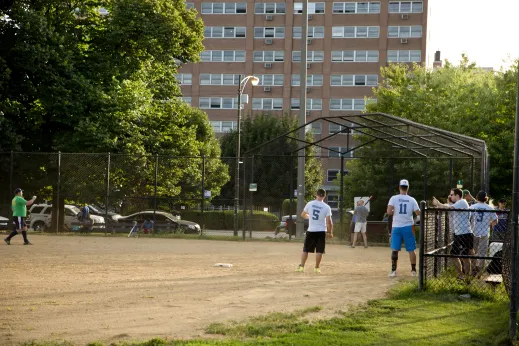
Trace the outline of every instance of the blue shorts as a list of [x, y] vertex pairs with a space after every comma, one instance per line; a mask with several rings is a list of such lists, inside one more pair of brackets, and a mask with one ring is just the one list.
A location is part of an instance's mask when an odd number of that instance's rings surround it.
[[406, 226], [402, 227], [396, 227], [392, 228], [391, 239], [391, 248], [395, 251], [401, 251], [402, 241], [404, 241], [406, 250], [408, 252], [416, 250], [416, 240], [413, 231], [413, 226]]

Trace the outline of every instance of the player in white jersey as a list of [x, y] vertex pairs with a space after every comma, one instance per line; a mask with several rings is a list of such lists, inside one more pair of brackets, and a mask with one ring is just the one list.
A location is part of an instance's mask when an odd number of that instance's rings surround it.
[[[450, 192], [449, 196], [454, 205], [441, 204], [435, 197], [432, 201], [435, 207], [442, 208], [457, 209], [447, 213], [452, 216], [452, 229], [454, 234], [452, 247], [450, 253], [451, 255], [472, 256], [474, 255], [474, 235], [472, 231], [472, 226], [470, 222], [470, 214], [468, 202], [462, 198], [463, 194], [462, 190], [458, 188], [453, 188]], [[465, 257], [461, 259], [458, 257], [454, 260], [458, 273], [458, 279], [461, 280], [470, 278], [471, 272], [471, 262], [469, 258]]]
[[405, 243], [406, 251], [408, 251], [411, 264], [411, 272], [412, 276], [416, 276], [416, 241], [413, 230], [414, 226], [414, 222], [413, 213], [419, 216], [420, 210], [417, 201], [412, 197], [408, 195], [409, 182], [404, 179], [399, 182], [399, 188], [400, 194], [390, 198], [387, 209], [387, 214], [393, 216], [391, 237], [392, 261], [392, 268], [389, 277], [395, 277], [397, 268], [398, 253], [401, 249], [402, 241]]
[[[494, 227], [497, 223], [497, 215], [492, 207], [485, 203], [488, 199], [485, 191], [479, 191], [476, 197], [477, 203], [469, 207], [472, 210], [477, 210], [473, 213], [471, 213], [471, 220], [474, 233], [474, 251], [476, 256], [483, 257], [487, 256], [489, 241], [490, 229]], [[483, 269], [484, 261], [483, 259], [479, 259], [473, 263], [473, 274], [477, 275]]]
[[307, 203], [301, 214], [302, 218], [309, 219], [309, 226], [305, 236], [305, 240], [301, 257], [301, 262], [296, 271], [299, 272], [303, 272], [305, 263], [308, 257], [309, 252], [313, 253], [316, 252], [316, 264], [314, 270], [315, 273], [320, 273], [320, 263], [325, 252], [325, 243], [326, 233], [328, 233], [331, 239], [333, 236], [333, 228], [331, 217], [331, 208], [325, 203], [323, 201], [326, 196], [326, 193], [324, 189], [319, 189], [316, 194], [316, 200]]

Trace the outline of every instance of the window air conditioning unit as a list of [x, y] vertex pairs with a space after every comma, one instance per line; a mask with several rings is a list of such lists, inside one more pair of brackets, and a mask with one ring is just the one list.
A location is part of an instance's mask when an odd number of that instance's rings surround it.
[[310, 45], [312, 44], [312, 39], [307, 39], [307, 44]]
[[266, 86], [263, 88], [264, 92], [271, 92], [271, 87], [270, 86]]
[[400, 41], [401, 44], [407, 44], [408, 43], [408, 39], [406, 38], [401, 38]]
[[307, 69], [311, 68], [311, 63], [307, 63]]
[[272, 39], [266, 39], [265, 42], [265, 44], [270, 45], [274, 42], [273, 41]]
[[266, 15], [265, 18], [265, 20], [270, 21], [274, 20], [273, 19], [273, 16], [271, 15]]
[[266, 63], [265, 62], [264, 67], [269, 69], [272, 68], [272, 63]]
[[309, 116], [310, 115], [310, 111], [308, 110], [306, 110], [306, 116]]
[[307, 93], [311, 91], [311, 87], [306, 87], [306, 89]]
[[313, 18], [312, 14], [308, 14], [308, 20], [312, 20]]
[[409, 14], [402, 14], [401, 17], [401, 19], [405, 20], [409, 19]]

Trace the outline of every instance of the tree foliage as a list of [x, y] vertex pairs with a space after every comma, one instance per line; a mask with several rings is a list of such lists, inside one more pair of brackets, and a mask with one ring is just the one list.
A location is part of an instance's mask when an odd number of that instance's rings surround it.
[[[206, 115], [178, 100], [181, 92], [175, 77], [179, 62], [196, 62], [203, 47], [203, 22], [196, 18], [196, 11], [185, 9], [185, 1], [175, 0], [44, 0], [19, 0], [0, 8], [0, 119], [1, 130], [9, 130], [0, 141], [0, 151], [16, 150], [44, 152], [54, 151], [128, 154], [134, 174], [121, 171], [118, 179], [126, 194], [149, 195], [152, 191], [153, 171], [147, 161], [141, 158], [153, 155], [178, 156], [220, 156], [220, 149]], [[201, 176], [200, 162], [188, 159], [182, 166], [177, 165], [162, 171], [160, 193], [165, 196], [179, 196], [183, 190], [189, 190], [188, 184], [200, 186]], [[214, 159], [206, 168], [206, 187], [216, 193], [228, 178], [224, 164]], [[107, 16], [100, 13], [100, 7], [108, 10]]]
[[[382, 70], [383, 81], [373, 93], [378, 102], [367, 105], [367, 111], [388, 113], [421, 123], [486, 141], [490, 158], [490, 193], [497, 198], [510, 194], [512, 177], [514, 122], [515, 116], [515, 99], [517, 84], [517, 63], [512, 68], [496, 72], [491, 72], [478, 68], [463, 55], [457, 66], [447, 62], [444, 68], [432, 70], [417, 65], [413, 66], [392, 64]], [[468, 164], [454, 167], [454, 179], [461, 179]], [[370, 170], [359, 168], [360, 163], [356, 163], [356, 169], [361, 171], [364, 178], [371, 179]], [[429, 172], [435, 172], [434, 163], [430, 163]], [[365, 165], [374, 165], [371, 161], [363, 160]], [[430, 182], [429, 190], [434, 190], [434, 185]], [[387, 165], [387, 160], [383, 164]]]

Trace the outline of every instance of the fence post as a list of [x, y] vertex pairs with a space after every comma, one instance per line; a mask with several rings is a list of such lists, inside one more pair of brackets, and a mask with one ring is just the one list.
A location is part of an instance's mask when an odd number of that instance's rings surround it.
[[290, 157], [289, 176], [289, 187], [290, 191], [289, 196], [289, 217], [285, 224], [285, 230], [288, 231], [289, 236], [289, 240], [291, 240], [292, 234], [291, 236], [292, 215], [293, 214], [292, 209], [292, 205], [294, 192], [293, 185], [293, 168], [294, 162], [293, 156]]
[[[250, 201], [250, 214], [251, 222], [254, 216], [253, 207], [253, 191], [250, 191], [250, 196], [251, 194]], [[250, 183], [253, 183], [254, 181], [254, 155], [252, 155], [251, 160], [251, 172]]]
[[[153, 225], [157, 224], [156, 223], [156, 219], [157, 199], [157, 194], [158, 174], [158, 169], [159, 157], [157, 153], [155, 156], [155, 165], [154, 184], [154, 199], [153, 206], [154, 204], [153, 211]], [[156, 230], [155, 226], [154, 225], [154, 230]]]
[[10, 195], [14, 192], [13, 181], [14, 163], [14, 152], [15, 151], [11, 150], [10, 170], [10, 181], [9, 188], [10, 190], [7, 196], [12, 196]]
[[344, 157], [341, 153], [341, 160], [340, 181], [340, 191], [339, 202], [340, 224], [340, 240], [344, 240], [344, 219], [343, 221], [344, 213], [344, 187], [343, 183], [344, 163]]
[[60, 196], [61, 176], [61, 151], [58, 151], [58, 168], [57, 185], [57, 189], [56, 196], [57, 194], [56, 209], [56, 233], [59, 233], [60, 219], [60, 210], [62, 206], [61, 202], [60, 201]]
[[424, 267], [425, 263], [424, 259], [425, 241], [425, 217], [424, 213], [426, 208], [426, 202], [421, 200], [420, 205], [420, 237], [419, 242], [420, 240], [419, 255], [419, 271], [418, 275], [419, 283], [419, 290], [425, 290], [424, 283], [425, 280], [424, 275]]
[[204, 211], [205, 203], [205, 155], [202, 155], [202, 178], [201, 182], [202, 186], [201, 189], [201, 218], [202, 222], [201, 229], [201, 235], [203, 234], [205, 225]]
[[108, 224], [107, 222], [108, 218], [108, 207], [109, 203], [110, 185], [110, 171], [111, 159], [110, 152], [108, 152], [107, 155], [107, 167], [105, 185], [106, 189], [105, 194], [105, 236], [106, 236]]
[[[247, 210], [246, 205], [246, 190], [247, 192], [246, 183], [246, 158], [245, 154], [242, 158], [243, 166], [243, 177], [242, 182], [243, 186], [243, 190], [242, 221], [242, 239], [245, 240], [246, 230], [246, 214]], [[250, 230], [250, 237], [252, 237], [252, 230]]]

